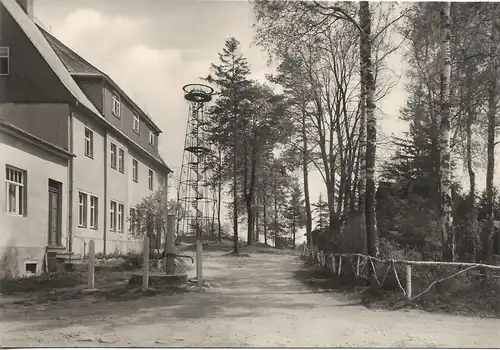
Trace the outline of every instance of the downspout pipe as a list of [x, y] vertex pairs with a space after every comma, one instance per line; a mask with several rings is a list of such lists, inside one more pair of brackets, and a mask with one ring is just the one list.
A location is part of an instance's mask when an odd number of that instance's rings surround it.
[[104, 202], [103, 209], [104, 207], [103, 228], [103, 254], [106, 255], [107, 231], [108, 227], [107, 225], [108, 211], [109, 211], [108, 207], [109, 203], [108, 198], [108, 135], [105, 130], [104, 143], [104, 165], [103, 163], [104, 169]]
[[[68, 224], [67, 222], [68, 230], [68, 240], [66, 246], [68, 250], [71, 258], [72, 249], [73, 233], [73, 194], [74, 168], [74, 160], [72, 156], [68, 161]], [[70, 110], [68, 121], [68, 151], [73, 155], [74, 147], [73, 126], [74, 112]], [[76, 102], [76, 106], [78, 106], [78, 102]]]
[[[104, 201], [103, 206], [104, 210], [103, 223], [103, 254], [106, 255], [106, 251], [107, 231], [108, 227], [107, 222], [109, 211], [108, 204], [109, 206], [108, 195], [108, 137], [107, 128], [104, 128], [104, 165], [103, 163], [104, 169]], [[103, 75], [101, 80], [102, 86], [102, 110], [99, 111], [104, 115], [105, 95], [106, 90], [105, 85], [106, 81]]]

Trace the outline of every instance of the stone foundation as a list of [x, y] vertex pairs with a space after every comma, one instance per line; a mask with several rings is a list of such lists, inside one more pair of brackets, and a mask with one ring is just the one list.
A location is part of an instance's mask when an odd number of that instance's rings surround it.
[[35, 274], [39, 274], [43, 272], [44, 265], [45, 247], [26, 247], [4, 246], [0, 248], [0, 278], [10, 277], [11, 278], [34, 275], [31, 272], [26, 270], [26, 268], [31, 269], [36, 263]]

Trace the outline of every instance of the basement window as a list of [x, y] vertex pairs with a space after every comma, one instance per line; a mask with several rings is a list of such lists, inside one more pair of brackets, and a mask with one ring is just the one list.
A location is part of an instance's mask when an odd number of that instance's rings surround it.
[[0, 47], [0, 76], [9, 74], [9, 47]]
[[28, 274], [36, 274], [37, 272], [37, 262], [26, 262], [25, 265], [25, 273]]

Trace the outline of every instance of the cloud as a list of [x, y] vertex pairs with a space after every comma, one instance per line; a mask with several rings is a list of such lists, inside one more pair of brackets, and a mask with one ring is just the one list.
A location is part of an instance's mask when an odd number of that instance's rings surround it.
[[[145, 29], [144, 21], [118, 16], [112, 17], [92, 9], [75, 9], [58, 25], [53, 27], [53, 31], [59, 39], [71, 48], [96, 65], [103, 66], [107, 66], [111, 64], [111, 60], [117, 56], [123, 54], [124, 50], [130, 45], [141, 42], [141, 38]], [[106, 67], [97, 67], [103, 69]]]
[[183, 97], [182, 86], [188, 83], [199, 81], [198, 77], [207, 75], [208, 66], [207, 59], [209, 53], [204, 50], [198, 50], [177, 48], [159, 49], [146, 45], [147, 23], [143, 20], [121, 16], [111, 16], [92, 9], [75, 9], [57, 25], [53, 27], [54, 34], [63, 42], [98, 68], [106, 73], [147, 113], [151, 116], [164, 132], [160, 140], [160, 151], [169, 165], [174, 168], [180, 165], [184, 140], [184, 130], [188, 109]]

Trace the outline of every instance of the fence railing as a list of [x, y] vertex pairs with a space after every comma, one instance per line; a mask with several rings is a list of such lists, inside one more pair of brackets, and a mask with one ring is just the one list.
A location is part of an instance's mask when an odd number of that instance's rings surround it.
[[[491, 271], [500, 272], [500, 266], [479, 263], [451, 262], [423, 261], [412, 261], [393, 259], [381, 259], [369, 256], [363, 254], [327, 253], [311, 247], [303, 245], [301, 249], [301, 257], [314, 265], [318, 265], [339, 276], [342, 274], [343, 263], [349, 262], [350, 265], [356, 278], [361, 277], [364, 273], [369, 274], [367, 267], [371, 267], [373, 279], [379, 287], [383, 286], [389, 274], [393, 272], [400, 291], [404, 294], [407, 300], [414, 300], [431, 290], [431, 288], [437, 284], [455, 277], [473, 269], [486, 269]], [[412, 268], [418, 266], [433, 266], [454, 267], [459, 268], [459, 270], [443, 278], [433, 280], [429, 285], [416, 295], [412, 295]], [[405, 286], [402, 283], [396, 267], [398, 264], [404, 266], [405, 274], [404, 282]], [[382, 266], [382, 270], [385, 268], [382, 279], [379, 280], [375, 262]]]

